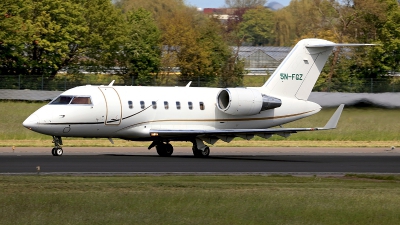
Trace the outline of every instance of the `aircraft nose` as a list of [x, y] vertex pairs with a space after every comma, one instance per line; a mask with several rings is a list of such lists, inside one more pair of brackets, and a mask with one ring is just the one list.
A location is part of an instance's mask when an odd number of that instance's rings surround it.
[[39, 117], [37, 115], [33, 114], [31, 115], [23, 122], [23, 126], [31, 130], [39, 124]]

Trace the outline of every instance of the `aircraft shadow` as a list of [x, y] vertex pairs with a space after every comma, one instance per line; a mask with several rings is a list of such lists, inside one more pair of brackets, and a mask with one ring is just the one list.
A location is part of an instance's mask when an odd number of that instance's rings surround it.
[[[288, 162], [292, 163], [296, 162], [301, 163], [307, 163], [314, 162], [315, 164], [315, 161], [306, 160], [302, 159], [299, 159], [298, 156], [264, 156], [242, 155], [228, 155], [224, 156], [218, 155], [210, 156], [206, 158], [197, 158], [193, 156], [189, 155], [177, 155], [169, 157], [161, 157], [157, 155], [137, 155], [131, 154], [133, 155], [127, 154], [103, 154], [99, 156], [125, 157], [146, 158], [157, 158], [163, 161], [165, 161], [171, 159], [184, 159], [193, 160], [200, 161], [198, 160], [209, 161], [213, 160], [240, 161], [254, 161], [277, 162]], [[284, 159], [286, 158], [297, 158], [295, 159]]]

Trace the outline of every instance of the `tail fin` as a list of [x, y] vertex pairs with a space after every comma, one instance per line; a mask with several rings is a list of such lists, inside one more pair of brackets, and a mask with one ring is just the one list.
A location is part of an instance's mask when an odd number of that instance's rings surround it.
[[297, 43], [296, 45], [275, 71], [267, 82], [263, 86], [266, 90], [266, 94], [273, 96], [280, 96], [291, 97], [304, 100], [307, 100], [315, 83], [317, 80], [325, 64], [335, 45], [335, 43], [329, 41], [318, 39], [304, 39]]
[[350, 47], [359, 46], [370, 46], [375, 44], [336, 44], [332, 42], [320, 39], [303, 39], [296, 44], [296, 45], [263, 86], [265, 94], [266, 94], [276, 97], [282, 96], [296, 98], [302, 100], [307, 100], [326, 62], [334, 47], [339, 46], [346, 46]]

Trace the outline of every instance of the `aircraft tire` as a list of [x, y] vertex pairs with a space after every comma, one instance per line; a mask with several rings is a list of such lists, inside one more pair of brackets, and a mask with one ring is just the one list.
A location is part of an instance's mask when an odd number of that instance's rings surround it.
[[57, 148], [53, 148], [52, 150], [52, 154], [53, 156], [57, 156], [56, 153]]
[[210, 148], [207, 146], [204, 151], [200, 150], [195, 147], [192, 148], [193, 154], [195, 157], [204, 158], [209, 156], [210, 152]]
[[55, 155], [56, 156], [62, 156], [63, 154], [63, 149], [61, 148], [56, 148]]
[[172, 155], [173, 151], [173, 147], [172, 145], [168, 143], [169, 144], [162, 144], [164, 143], [158, 145], [156, 146], [157, 154], [158, 152], [159, 156], [164, 157], [168, 157]]

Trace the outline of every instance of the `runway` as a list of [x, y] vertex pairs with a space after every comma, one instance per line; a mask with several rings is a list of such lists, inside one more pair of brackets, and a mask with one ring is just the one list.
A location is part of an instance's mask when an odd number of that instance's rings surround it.
[[388, 173], [393, 174], [400, 173], [400, 153], [396, 150], [391, 151], [380, 148], [353, 148], [349, 149], [339, 148], [213, 148], [212, 155], [208, 158], [194, 158], [188, 148], [176, 148], [173, 157], [160, 157], [153, 151], [148, 151], [144, 148], [64, 148], [64, 155], [60, 157], [51, 156], [49, 148], [20, 148], [13, 151], [9, 148], [0, 148], [0, 174], [34, 174], [38, 172], [37, 168], [40, 167], [40, 173], [45, 174], [176, 174], [261, 174], [277, 173], [282, 174], [335, 174], [358, 173]]

